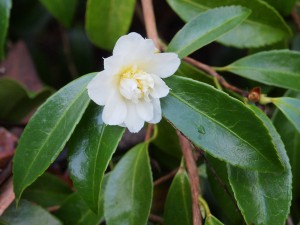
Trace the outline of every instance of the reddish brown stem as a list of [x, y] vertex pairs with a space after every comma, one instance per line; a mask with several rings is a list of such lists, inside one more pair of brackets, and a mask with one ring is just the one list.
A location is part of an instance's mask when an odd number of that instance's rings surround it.
[[13, 189], [13, 182], [12, 177], [10, 177], [2, 188], [0, 198], [0, 216], [2, 215], [4, 211], [8, 208], [15, 198], [15, 195]]
[[181, 148], [186, 165], [188, 174], [190, 179], [191, 190], [192, 196], [193, 219], [193, 224], [196, 225], [202, 225], [202, 216], [201, 218], [199, 203], [198, 198], [200, 193], [200, 189], [198, 171], [195, 160], [193, 156], [192, 149], [189, 140], [183, 136], [180, 132], [178, 132]]
[[167, 174], [154, 181], [154, 186], [156, 186], [160, 184], [165, 182], [174, 177], [178, 170], [179, 169], [176, 169]]
[[141, 0], [143, 10], [145, 25], [148, 38], [152, 39], [157, 47], [159, 48], [159, 38], [156, 26], [155, 16], [154, 13], [152, 0]]
[[154, 125], [152, 124], [148, 124], [145, 137], [145, 141], [148, 141], [151, 137]]
[[164, 221], [163, 218], [160, 217], [156, 215], [152, 214], [149, 215], [149, 220], [156, 223], [163, 224]]
[[184, 60], [190, 64], [206, 72], [217, 79], [220, 84], [227, 89], [228, 89], [239, 94], [243, 95], [245, 94], [243, 90], [236, 87], [230, 84], [220, 75], [212, 68], [209, 66], [194, 59], [189, 57], [185, 57]]
[[299, 16], [297, 12], [297, 8], [296, 8], [292, 11], [291, 16], [292, 16], [295, 23], [297, 27], [298, 32], [300, 32], [300, 20]]

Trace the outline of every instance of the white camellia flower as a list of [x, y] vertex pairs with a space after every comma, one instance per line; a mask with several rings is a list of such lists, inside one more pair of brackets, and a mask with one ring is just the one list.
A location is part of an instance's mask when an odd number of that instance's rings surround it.
[[98, 73], [90, 82], [87, 87], [89, 96], [96, 104], [104, 106], [102, 117], [104, 123], [111, 125], [120, 125], [128, 128], [130, 132], [138, 132], [144, 126], [144, 122], [157, 123], [161, 120], [162, 116], [160, 102], [160, 98], [167, 96], [169, 92], [169, 88], [161, 78], [165, 78], [171, 76], [178, 68], [180, 64], [180, 60], [176, 53], [159, 53], [151, 39], [145, 39], [140, 35], [136, 33], [130, 33], [119, 38], [113, 50], [113, 56], [104, 59], [104, 70]]

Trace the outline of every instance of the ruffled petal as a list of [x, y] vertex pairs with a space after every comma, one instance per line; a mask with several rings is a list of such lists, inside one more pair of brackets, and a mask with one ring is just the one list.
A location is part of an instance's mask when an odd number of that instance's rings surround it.
[[120, 94], [116, 91], [109, 96], [109, 97], [104, 108], [102, 115], [103, 122], [110, 125], [118, 125], [123, 123], [126, 117], [127, 113], [127, 106], [125, 101]]
[[87, 86], [88, 94], [89, 96], [96, 104], [101, 105], [105, 105], [108, 99], [112, 92], [112, 91], [116, 90], [117, 87], [114, 84], [111, 76], [104, 70], [104, 71], [99, 72], [89, 83]]
[[104, 59], [104, 69], [112, 76], [113, 76], [119, 73], [126, 65], [126, 63], [123, 57], [121, 56], [114, 56], [114, 55]]
[[152, 120], [149, 121], [149, 123], [151, 123], [155, 124], [161, 121], [162, 117], [162, 115], [160, 101], [159, 99], [154, 99], [152, 100], [153, 108], [153, 116]]
[[146, 63], [143, 65], [141, 65], [141, 69], [148, 73], [157, 75], [162, 78], [165, 78], [170, 76], [174, 74], [177, 70], [180, 64], [180, 59], [179, 59], [177, 54], [173, 53], [156, 53], [158, 54], [153, 54], [150, 60]]
[[130, 132], [135, 133], [139, 132], [143, 127], [144, 125], [144, 120], [141, 118], [140, 118], [138, 114], [134, 103], [128, 103], [127, 106], [127, 115], [125, 121], [124, 121], [126, 126]]
[[149, 121], [153, 119], [153, 107], [152, 102], [142, 101], [136, 104], [136, 109], [139, 116], [141, 118], [145, 121]]
[[134, 32], [133, 32], [119, 38], [114, 48], [113, 52], [113, 56], [122, 56], [126, 64], [134, 64], [138, 65], [144, 61], [146, 59], [150, 58], [151, 56], [156, 50], [154, 43], [151, 39], [145, 39], [140, 35]]
[[161, 78], [153, 74], [152, 73], [152, 77], [154, 81], [154, 86], [150, 93], [150, 95], [154, 98], [160, 98], [164, 97], [168, 95], [170, 89]]

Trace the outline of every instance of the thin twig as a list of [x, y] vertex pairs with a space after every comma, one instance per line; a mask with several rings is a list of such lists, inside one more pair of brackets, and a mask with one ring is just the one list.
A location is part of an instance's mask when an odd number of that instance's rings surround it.
[[143, 11], [146, 30], [148, 38], [152, 39], [154, 42], [157, 48], [160, 46], [158, 33], [157, 31], [155, 17], [154, 13], [152, 0], [141, 0], [142, 4]]
[[242, 95], [243, 95], [247, 94], [241, 89], [234, 86], [230, 84], [220, 75], [212, 68], [209, 66], [194, 59], [189, 57], [185, 57], [184, 60], [190, 64], [206, 72], [217, 79], [220, 84], [227, 89], [228, 89], [234, 92], [238, 93]]
[[298, 32], [300, 32], [300, 20], [299, 16], [297, 12], [297, 7], [294, 7], [296, 8], [292, 11], [291, 15], [297, 27]]
[[160, 184], [165, 182], [174, 177], [178, 170], [178, 168], [165, 175], [154, 181], [154, 186], [160, 185]]
[[194, 159], [191, 147], [189, 140], [184, 137], [180, 132], [178, 132], [181, 148], [186, 165], [188, 174], [190, 179], [191, 190], [192, 196], [193, 219], [193, 224], [196, 225], [202, 225], [202, 219], [201, 217], [199, 204], [198, 197], [199, 197], [200, 189], [198, 171], [195, 160]]
[[64, 52], [67, 63], [68, 68], [72, 78], [75, 79], [78, 77], [78, 72], [75, 64], [72, 58], [71, 49], [69, 39], [66, 30], [62, 27], [60, 27], [62, 42], [63, 48], [63, 52]]
[[148, 124], [145, 137], [145, 141], [146, 141], [150, 140], [154, 126], [153, 124]]
[[55, 211], [59, 210], [60, 206], [58, 205], [53, 205], [55, 206], [51, 206], [46, 209], [50, 212], [57, 212]]
[[4, 212], [7, 208], [8, 208], [15, 198], [15, 195], [13, 189], [13, 181], [11, 176], [10, 179], [6, 182], [1, 191], [0, 200], [0, 217]]
[[294, 224], [290, 215], [289, 215], [286, 222], [286, 225], [294, 225]]
[[163, 224], [164, 221], [163, 218], [162, 218], [159, 216], [152, 214], [149, 215], [149, 220], [153, 222]]

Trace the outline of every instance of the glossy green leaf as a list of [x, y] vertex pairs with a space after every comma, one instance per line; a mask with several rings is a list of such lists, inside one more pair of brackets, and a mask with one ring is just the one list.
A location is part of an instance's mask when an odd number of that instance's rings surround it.
[[186, 24], [175, 36], [171, 41], [167, 49], [167, 51], [173, 52], [177, 53], [180, 58], [183, 58], [188, 55], [200, 48], [212, 42], [232, 29], [238, 25], [242, 22], [249, 16], [251, 12], [249, 9], [238, 6], [231, 6], [227, 7], [222, 7], [209, 10], [198, 15], [193, 19]]
[[65, 26], [68, 27], [70, 27], [71, 23], [75, 13], [78, 0], [63, 0], [65, 1], [59, 0], [39, 0], [53, 16]]
[[[31, 93], [27, 90], [20, 84], [14, 80], [5, 78], [0, 79], [0, 119], [8, 121], [19, 121], [23, 119], [27, 115], [36, 107], [45, 101], [53, 92], [50, 88], [46, 88], [41, 91], [37, 93]], [[11, 101], [7, 101], [8, 98]]]
[[11, 205], [10, 206], [0, 218], [0, 222], [1, 224], [18, 225], [42, 225], [40, 224], [47, 225], [62, 225], [62, 223], [48, 212], [44, 209], [39, 206], [29, 202], [25, 200], [21, 200], [18, 205], [18, 207], [17, 208], [15, 203]]
[[61, 204], [72, 192], [70, 188], [68, 185], [56, 176], [49, 173], [45, 173], [35, 181], [29, 188], [25, 190], [23, 194], [23, 198], [36, 203], [44, 207], [56, 206], [61, 205]]
[[219, 70], [229, 71], [240, 76], [266, 84], [279, 87], [296, 90], [300, 91], [300, 53], [295, 51], [283, 50], [275, 50], [271, 51], [263, 52], [248, 56], [244, 58], [240, 59], [229, 65], [225, 67]]
[[260, 119], [249, 109], [241, 102], [214, 88], [209, 85], [189, 79], [173, 76], [165, 81], [171, 89], [170, 94], [165, 98], [162, 99], [162, 110], [165, 117], [178, 129], [193, 142], [202, 149], [217, 158], [237, 166], [253, 170], [264, 171], [282, 171], [282, 166], [280, 162], [270, 135]]
[[66, 200], [60, 208], [55, 214], [65, 225], [98, 225], [103, 218], [103, 212], [98, 215], [94, 214], [92, 210], [87, 206], [85, 202], [80, 196], [78, 193], [74, 193]]
[[12, 5], [12, 0], [1, 0], [0, 3], [0, 60], [2, 60], [4, 58], [5, 54], [5, 45], [7, 32], [9, 24], [10, 12]]
[[284, 15], [289, 15], [292, 11], [292, 10], [295, 5], [297, 1], [298, 0], [283, 0], [285, 1], [279, 0], [263, 0], [275, 8]]
[[265, 125], [268, 129], [273, 138], [275, 144], [281, 160], [284, 164], [285, 168], [283, 172], [262, 173], [250, 171], [235, 167], [229, 166], [228, 167], [229, 180], [235, 195], [235, 197], [242, 212], [247, 224], [268, 225], [272, 225], [276, 224], [280, 225], [284, 225], [288, 215], [292, 197], [292, 175], [288, 157], [285, 150], [284, 145], [280, 137], [275, 128], [269, 119], [261, 110], [254, 106], [250, 106], [253, 111], [263, 120]]
[[133, 15], [135, 6], [135, 0], [97, 0], [87, 0], [86, 18], [85, 25], [88, 37], [95, 45], [104, 49], [110, 50], [114, 47], [115, 43], [119, 37], [127, 33], [129, 29]]
[[280, 98], [274, 98], [272, 102], [276, 105], [279, 110], [281, 110], [281, 111], [295, 127], [300, 134], [300, 100], [295, 98], [286, 97], [282, 97]]
[[[232, 5], [239, 5], [252, 10], [251, 14], [243, 23], [220, 38], [218, 41], [226, 45], [242, 48], [246, 48], [261, 47], [265, 45], [274, 43], [287, 38], [291, 36], [291, 31], [283, 19], [275, 9], [264, 2], [259, 0], [244, 1], [238, 0], [209, 0], [211, 1], [203, 0], [167, 0], [170, 5], [177, 14], [186, 22], [191, 20], [199, 14], [211, 8]], [[203, 21], [203, 23], [207, 23], [207, 19]]]
[[226, 224], [235, 225], [239, 225], [244, 224], [244, 220], [236, 204], [234, 197], [228, 178], [227, 168], [227, 164], [207, 154], [206, 155], [206, 161], [207, 159], [206, 168], [208, 177], [209, 185], [211, 189], [213, 196], [214, 202], [216, 203], [215, 210], [218, 214], [217, 214], [220, 219]]
[[153, 187], [151, 171], [148, 153], [148, 143], [141, 143], [133, 148], [124, 156], [122, 158], [112, 172], [109, 177], [105, 192], [104, 209], [105, 218], [108, 225], [118, 225], [122, 224], [139, 225], [145, 225], [147, 222], [151, 207]]
[[[277, 109], [276, 113], [274, 113], [273, 120], [274, 125], [276, 128], [281, 137], [282, 141], [284, 142], [285, 148], [289, 157], [291, 166], [292, 167], [293, 181], [293, 194], [295, 198], [300, 197], [300, 179], [299, 181], [300, 173], [300, 168], [299, 164], [300, 154], [299, 148], [300, 150], [300, 133], [296, 128], [287, 118], [284, 114]], [[300, 99], [300, 93], [293, 91], [288, 91], [285, 96]]]
[[16, 199], [18, 200], [25, 188], [33, 182], [43, 173], [56, 158], [63, 148], [68, 140], [84, 112], [90, 101], [86, 90], [86, 86], [95, 74], [89, 74], [74, 81], [61, 89], [44, 103], [36, 112], [26, 127], [19, 141], [14, 159], [13, 169], [14, 189], [16, 195]]
[[225, 225], [217, 219], [217, 218], [212, 215], [208, 215], [205, 221], [205, 225]]
[[168, 193], [164, 211], [164, 225], [193, 225], [192, 212], [192, 199], [190, 187], [189, 178], [186, 172], [183, 168], [180, 168], [173, 180]]
[[102, 112], [103, 108], [91, 102], [83, 117], [72, 136], [70, 142], [68, 154], [69, 156], [69, 168], [71, 175], [71, 177], [78, 192], [92, 210], [97, 214], [100, 207], [100, 197], [102, 180], [110, 160], [117, 147], [120, 140], [124, 132], [125, 128], [117, 126], [109, 126], [103, 123], [102, 119]]

